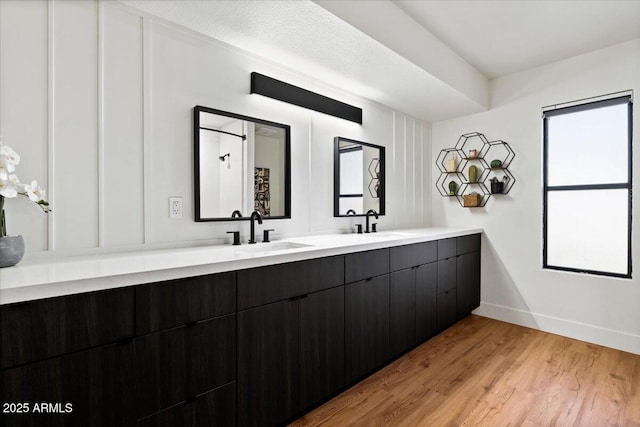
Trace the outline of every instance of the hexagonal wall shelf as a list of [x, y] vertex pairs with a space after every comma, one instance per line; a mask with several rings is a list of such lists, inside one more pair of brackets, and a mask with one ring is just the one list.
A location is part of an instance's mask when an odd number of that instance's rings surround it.
[[[490, 141], [480, 132], [471, 132], [460, 136], [455, 147], [442, 149], [436, 158], [436, 165], [440, 173], [435, 185], [442, 197], [456, 197], [462, 207], [484, 207], [492, 195], [507, 194], [516, 182], [515, 178], [508, 168], [516, 155], [509, 145], [503, 140]], [[473, 193], [478, 193], [480, 198], [476, 206], [465, 206], [465, 197]], [[469, 168], [472, 164], [478, 168], [478, 176], [475, 182], [469, 182]], [[501, 188], [499, 184], [491, 185], [495, 181], [502, 182], [502, 192], [492, 192], [490, 188], [497, 191]], [[451, 181], [456, 182], [455, 188], [455, 192], [451, 191], [450, 186]]]

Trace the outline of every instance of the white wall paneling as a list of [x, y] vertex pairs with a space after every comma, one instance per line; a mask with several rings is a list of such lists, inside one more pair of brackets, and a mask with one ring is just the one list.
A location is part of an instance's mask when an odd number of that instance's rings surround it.
[[[47, 70], [48, 11], [46, 2], [1, 1], [0, 6], [0, 131], [3, 143], [15, 149], [22, 157], [16, 172], [21, 181], [27, 183], [34, 179], [49, 190], [51, 186], [48, 180], [47, 136], [48, 99]], [[26, 244], [34, 251], [41, 251], [47, 249], [47, 218], [40, 209], [23, 197], [8, 199], [5, 204], [7, 230], [9, 234], [20, 234], [24, 236]]]
[[[11, 232], [26, 235], [29, 254], [47, 249], [47, 232], [52, 237], [50, 249], [67, 253], [169, 245], [193, 245], [229, 241], [226, 231], [238, 229], [247, 237], [248, 222], [198, 223], [193, 222], [193, 189], [192, 108], [197, 104], [291, 125], [292, 183], [292, 219], [265, 222], [265, 227], [275, 228], [274, 237], [353, 230], [354, 219], [333, 218], [333, 138], [338, 135], [387, 147], [387, 215], [379, 219], [380, 228], [430, 225], [430, 188], [422, 188], [422, 176], [430, 176], [430, 125], [376, 103], [351, 95], [340, 89], [327, 86], [310, 76], [296, 74], [277, 62], [269, 62], [225, 44], [113, 1], [0, 2], [2, 47], [0, 54], [2, 73], [0, 80], [1, 124], [5, 142], [23, 154], [22, 176], [38, 178], [51, 192], [53, 212], [49, 229], [45, 217], [29, 203], [16, 203], [9, 211]], [[250, 74], [253, 70], [364, 108], [363, 126], [249, 93]], [[168, 197], [183, 197], [184, 219], [168, 219]]]
[[102, 240], [105, 246], [140, 244], [144, 242], [143, 206], [144, 202], [143, 182], [144, 156], [143, 124], [143, 45], [142, 18], [102, 3], [104, 12], [103, 20], [102, 85], [102, 127], [103, 149], [101, 157], [101, 163], [103, 171], [103, 202], [101, 211], [104, 225], [104, 235]]
[[[508, 195], [491, 198], [484, 209], [463, 209], [456, 201], [441, 197], [433, 191], [433, 225], [452, 225], [484, 228], [482, 268], [482, 305], [478, 313], [580, 339], [640, 353], [640, 289], [638, 277], [640, 266], [639, 224], [640, 204], [635, 199], [633, 210], [633, 263], [635, 267], [634, 280], [625, 280], [546, 270], [542, 269], [542, 129], [541, 110], [543, 106], [630, 89], [640, 91], [640, 39], [536, 69], [497, 79], [492, 83], [493, 109], [487, 112], [432, 124], [433, 156], [443, 148], [453, 146], [461, 134], [474, 131], [482, 132], [490, 139], [506, 140], [516, 153], [511, 169], [518, 181]], [[640, 186], [639, 159], [636, 151], [634, 158], [634, 187]], [[634, 113], [634, 136], [640, 135], [640, 114], [636, 105]], [[435, 182], [438, 173], [432, 172], [431, 179]]]
[[98, 2], [55, 1], [51, 5], [53, 9], [53, 50], [52, 55], [54, 79], [54, 93], [53, 106], [54, 112], [53, 145], [54, 173], [53, 182], [49, 183], [55, 193], [55, 203], [53, 215], [55, 215], [53, 248], [92, 248], [98, 245], [98, 94], [98, 36], [97, 32], [98, 12]]

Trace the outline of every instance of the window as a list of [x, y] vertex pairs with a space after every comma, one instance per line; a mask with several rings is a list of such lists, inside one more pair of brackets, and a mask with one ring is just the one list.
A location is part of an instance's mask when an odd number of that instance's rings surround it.
[[545, 111], [543, 117], [544, 144], [543, 181], [544, 223], [543, 268], [631, 278], [631, 214], [632, 192], [632, 103], [630, 95]]

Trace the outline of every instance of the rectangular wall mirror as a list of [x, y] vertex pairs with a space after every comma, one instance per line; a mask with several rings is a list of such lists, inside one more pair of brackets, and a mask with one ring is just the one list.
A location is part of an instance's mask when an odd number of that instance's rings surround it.
[[381, 215], [385, 214], [385, 151], [384, 147], [336, 136], [334, 140], [334, 217], [351, 216], [364, 216], [371, 208]]
[[257, 211], [266, 219], [277, 219], [290, 218], [290, 169], [290, 126], [282, 124], [200, 106], [195, 106], [194, 111], [194, 153], [195, 221], [221, 221], [235, 219], [248, 219], [253, 211]]

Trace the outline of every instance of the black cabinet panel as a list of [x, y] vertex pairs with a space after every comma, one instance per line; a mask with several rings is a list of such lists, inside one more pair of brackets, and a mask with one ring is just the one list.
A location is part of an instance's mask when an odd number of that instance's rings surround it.
[[480, 305], [480, 252], [472, 252], [457, 257], [457, 318], [461, 319], [469, 314]]
[[389, 249], [380, 249], [376, 250], [349, 254], [345, 256], [345, 283], [350, 283], [380, 275], [385, 274], [389, 272]]
[[47, 299], [0, 306], [1, 368], [5, 368], [44, 359], [50, 357], [118, 341], [134, 336], [134, 288], [119, 289]]
[[234, 382], [209, 392], [197, 398], [196, 400], [180, 404], [146, 418], [139, 420], [137, 424], [138, 427], [206, 427], [219, 426], [223, 427], [235, 425], [236, 384]]
[[187, 358], [186, 351], [186, 327], [179, 328], [149, 335], [136, 339], [136, 360], [137, 396], [138, 400], [137, 409], [137, 416], [140, 418], [161, 410], [182, 401], [187, 398], [186, 379]]
[[456, 248], [457, 244], [456, 242], [456, 238], [450, 238], [438, 240], [438, 260], [441, 260], [456, 256]]
[[437, 241], [428, 242], [408, 245], [390, 248], [390, 271], [396, 271], [432, 262], [437, 260]]
[[362, 281], [345, 286], [345, 302], [346, 306], [345, 327], [345, 379], [348, 384], [385, 363], [389, 358], [389, 275], [382, 275], [369, 280]]
[[187, 336], [187, 385], [186, 389], [189, 397], [203, 393], [221, 385], [235, 380], [236, 372], [236, 315], [229, 315], [224, 317], [206, 321], [186, 328]]
[[481, 243], [481, 234], [472, 234], [474, 235], [461, 236], [456, 239], [457, 251], [455, 252], [459, 255], [472, 252], [476, 252], [480, 251]]
[[308, 293], [341, 285], [344, 281], [344, 256], [336, 256], [305, 261], [275, 265], [244, 270], [238, 272], [238, 309], [241, 310], [302, 295]]
[[282, 301], [238, 313], [238, 424], [242, 426], [273, 426], [281, 423], [299, 411], [299, 378], [298, 301]]
[[438, 268], [438, 274], [437, 293], [440, 294], [446, 291], [451, 290], [456, 288], [456, 257], [445, 259], [437, 262]]
[[[0, 414], [0, 424], [6, 426], [130, 426], [135, 424], [135, 417], [133, 409], [134, 398], [133, 369], [133, 343], [119, 345], [117, 344], [67, 355], [7, 370], [0, 372], [0, 402], [28, 402], [30, 406], [30, 414]], [[65, 405], [69, 403], [72, 407], [72, 413], [35, 413], [35, 405], [43, 402], [60, 403], [60, 409], [65, 411]]]
[[457, 320], [456, 295], [456, 290], [454, 289], [441, 294], [437, 295], [438, 324], [438, 330], [441, 331], [454, 324]]
[[438, 333], [437, 314], [437, 263], [432, 263], [420, 266], [416, 271], [416, 342], [420, 344]]
[[416, 334], [416, 269], [412, 268], [395, 272], [390, 274], [390, 336], [389, 340], [390, 352], [390, 357], [394, 357], [406, 351], [414, 346]]
[[235, 312], [236, 306], [235, 272], [202, 276], [140, 286], [136, 288], [136, 326], [138, 335], [170, 328]]
[[235, 380], [235, 314], [206, 321], [190, 326], [182, 327], [144, 336], [136, 339], [136, 362], [138, 405], [138, 418], [141, 418], [231, 381]]
[[345, 336], [344, 327], [345, 307], [343, 286], [312, 294], [299, 300], [300, 340], [300, 409], [305, 409], [330, 395], [344, 386], [344, 340]]

